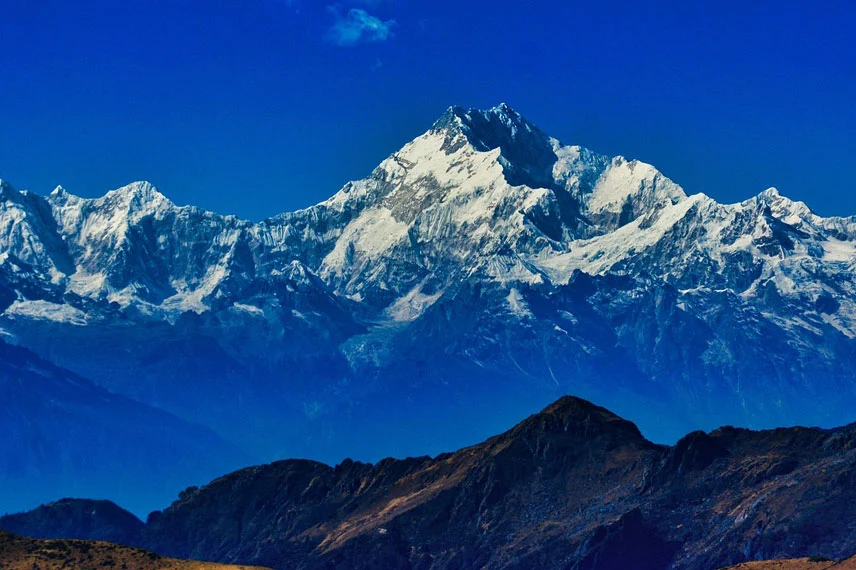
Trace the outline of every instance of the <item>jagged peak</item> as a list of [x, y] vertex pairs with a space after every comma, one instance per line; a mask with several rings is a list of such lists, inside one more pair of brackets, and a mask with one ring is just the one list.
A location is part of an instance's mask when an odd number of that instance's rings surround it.
[[778, 189], [774, 187], [770, 187], [748, 201], [748, 202], [762, 205], [765, 209], [769, 208], [773, 215], [789, 223], [798, 223], [800, 219], [807, 219], [813, 217], [814, 213], [804, 202], [793, 200], [781, 194]]
[[147, 209], [164, 205], [173, 205], [173, 203], [152, 184], [147, 181], [137, 181], [117, 189], [109, 191], [100, 199], [107, 201], [118, 201], [124, 204], [130, 209]]
[[11, 198], [20, 194], [9, 182], [3, 179], [0, 179], [0, 198], [6, 200]]
[[64, 203], [74, 199], [79, 198], [73, 194], [68, 192], [63, 186], [59, 185], [49, 194], [48, 198], [51, 202], [60, 203]]
[[504, 102], [489, 109], [467, 108], [460, 106], [450, 106], [434, 124], [431, 130], [436, 131], [451, 129], [457, 130], [473, 138], [472, 142], [486, 146], [492, 146], [483, 139], [492, 133], [484, 133], [486, 127], [494, 127], [498, 124], [502, 125], [512, 138], [520, 132], [531, 132], [547, 138], [541, 130]]
[[125, 195], [138, 196], [148, 198], [165, 198], [165, 196], [151, 183], [147, 181], [136, 181], [117, 189], [109, 191], [106, 195]]
[[447, 139], [447, 152], [459, 149], [462, 136], [476, 151], [485, 152], [500, 148], [500, 159], [506, 178], [510, 184], [534, 187], [551, 187], [555, 185], [552, 170], [558, 158], [555, 151], [553, 139], [506, 104], [502, 103], [486, 110], [456, 106], [451, 107], [435, 122], [431, 132], [445, 135]]
[[146, 209], [151, 206], [172, 205], [172, 202], [151, 183], [147, 181], [136, 181], [119, 188], [109, 191], [99, 198], [89, 199], [83, 199], [59, 185], [49, 194], [48, 199], [55, 204], [62, 204], [67, 202], [80, 200], [97, 204], [108, 203], [121, 204], [133, 210]]
[[782, 196], [776, 187], [770, 187], [760, 193], [758, 197], [773, 199], [781, 198]]
[[50, 194], [52, 196], [62, 197], [70, 195], [70, 193], [61, 185], [57, 185], [54, 189]]
[[786, 204], [804, 204], [803, 202], [795, 201], [782, 194], [776, 187], [769, 187], [752, 198], [748, 200], [767, 205], [771, 205], [775, 203]]

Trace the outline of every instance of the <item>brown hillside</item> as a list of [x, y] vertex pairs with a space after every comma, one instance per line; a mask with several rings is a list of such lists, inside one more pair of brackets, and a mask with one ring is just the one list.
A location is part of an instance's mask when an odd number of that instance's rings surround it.
[[0, 570], [46, 570], [99, 568], [105, 570], [264, 570], [258, 567], [224, 565], [213, 563], [165, 558], [148, 551], [99, 541], [69, 540], [45, 540], [25, 538], [0, 531]]
[[835, 561], [814, 561], [808, 558], [793, 559], [787, 560], [774, 560], [742, 563], [734, 566], [731, 566], [723, 570], [856, 570], [856, 556], [844, 560], [839, 562]]

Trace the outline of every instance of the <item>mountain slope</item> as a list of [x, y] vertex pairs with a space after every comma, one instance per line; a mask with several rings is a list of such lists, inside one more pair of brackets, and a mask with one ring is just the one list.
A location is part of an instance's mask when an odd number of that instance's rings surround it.
[[0, 528], [16, 535], [34, 538], [56, 538], [86, 540], [99, 540], [119, 544], [134, 544], [139, 542], [144, 524], [140, 519], [110, 501], [83, 499], [64, 499], [51, 503], [45, 504], [32, 511], [0, 517]]
[[[348, 460], [334, 467], [305, 460], [289, 460], [241, 470], [185, 492], [168, 509], [150, 514], [139, 543], [161, 554], [293, 569], [348, 568], [450, 569], [455, 568], [679, 569], [710, 570], [746, 560], [812, 555], [840, 558], [856, 548], [856, 425], [830, 430], [794, 428], [757, 432], [733, 428], [691, 433], [669, 448], [646, 441], [634, 424], [578, 398], [565, 397], [504, 433], [475, 446], [431, 458], [387, 459], [373, 465]], [[57, 532], [56, 523], [38, 509], [24, 518], [47, 521], [41, 533]]]
[[189, 424], [164, 412], [106, 391], [77, 376], [43, 361], [27, 350], [0, 342], [0, 428], [5, 435], [0, 442], [0, 504], [5, 512], [26, 508], [59, 496], [122, 496], [126, 506], [144, 513], [148, 506], [164, 500], [178, 489], [244, 463], [247, 457], [205, 428]]
[[856, 568], [856, 558], [852, 557], [844, 560], [836, 561], [819, 557], [813, 559], [807, 558], [787, 560], [777, 560], [753, 562], [739, 564], [731, 567], [727, 570], [851, 570]]
[[79, 540], [35, 540], [16, 536], [0, 532], [0, 566], [6, 570], [58, 570], [66, 568], [101, 568], [108, 567], [131, 568], [135, 570], [255, 570], [251, 567], [225, 565], [165, 558], [150, 552], [103, 542], [91, 542]]
[[[853, 486], [856, 434], [853, 426], [831, 431], [798, 428], [761, 432], [724, 428], [708, 434], [694, 432], [669, 449], [645, 441], [636, 427], [605, 410], [574, 398], [564, 398], [509, 431], [482, 444], [433, 459], [385, 460], [374, 466], [347, 462], [332, 469], [316, 464], [289, 461], [234, 473], [190, 494], [147, 522], [145, 543], [159, 552], [227, 561], [245, 561], [278, 567], [319, 568], [342, 563], [347, 568], [433, 568], [481, 567], [502, 568], [565, 568], [571, 560], [579, 568], [716, 568], [740, 560], [815, 553], [838, 558], [852, 551], [856, 543]], [[229, 528], [241, 524], [240, 538]]]
[[654, 441], [672, 441], [687, 431], [729, 424], [759, 428], [798, 424], [835, 426], [855, 420], [850, 402], [856, 395], [856, 218], [822, 218], [771, 189], [738, 204], [720, 204], [703, 194], [690, 195], [651, 165], [561, 144], [504, 104], [485, 111], [452, 107], [427, 131], [384, 160], [366, 179], [351, 182], [322, 204], [255, 223], [174, 204], [148, 183], [135, 183], [96, 199], [81, 199], [60, 188], [45, 198], [3, 184], [0, 224], [0, 330], [7, 339], [110, 390], [207, 426], [260, 461], [296, 455], [335, 463], [347, 454], [366, 459], [439, 451], [477, 442], [567, 392], [601, 402], [637, 423]]

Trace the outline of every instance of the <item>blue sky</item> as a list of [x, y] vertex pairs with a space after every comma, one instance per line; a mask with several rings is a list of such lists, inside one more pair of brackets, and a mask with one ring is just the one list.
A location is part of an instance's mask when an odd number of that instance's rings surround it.
[[702, 191], [722, 201], [738, 201], [773, 185], [824, 214], [856, 214], [856, 43], [851, 39], [855, 12], [846, 2], [650, 2], [341, 0], [337, 3], [311, 0], [93, 0], [24, 2], [0, 0], [0, 120], [0, 176], [20, 187], [47, 194], [57, 183], [80, 195], [94, 196], [134, 180], [149, 179], [175, 201], [255, 219], [312, 204], [333, 194], [346, 180], [365, 176], [383, 158], [426, 129], [451, 104], [488, 108], [503, 100], [562, 141], [651, 162], [692, 193]]

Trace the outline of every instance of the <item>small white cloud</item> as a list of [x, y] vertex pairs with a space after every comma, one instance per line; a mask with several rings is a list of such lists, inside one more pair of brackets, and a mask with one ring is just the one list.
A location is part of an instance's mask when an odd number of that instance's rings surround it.
[[328, 40], [340, 46], [351, 46], [365, 42], [378, 42], [388, 40], [392, 35], [392, 28], [396, 25], [394, 20], [383, 21], [362, 9], [356, 8], [350, 8], [344, 16], [337, 7], [332, 6], [327, 9], [334, 16], [335, 21], [327, 35]]

